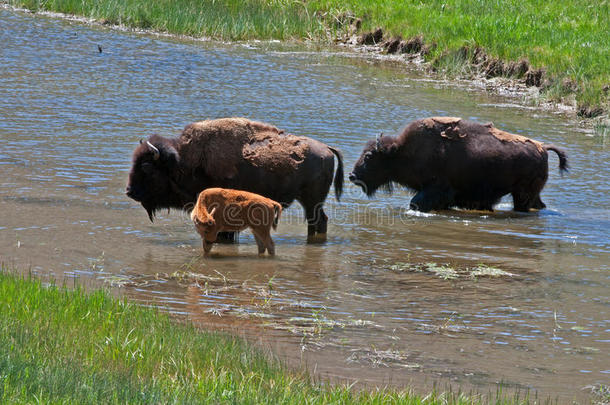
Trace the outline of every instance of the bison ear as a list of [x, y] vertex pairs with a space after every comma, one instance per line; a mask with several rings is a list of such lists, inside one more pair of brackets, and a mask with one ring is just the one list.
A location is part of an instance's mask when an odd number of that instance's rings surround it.
[[[155, 155], [155, 160], [159, 160], [159, 161], [164, 163], [169, 166], [173, 166], [177, 164], [180, 160], [178, 152], [172, 145], [161, 144], [156, 148], [157, 152], [152, 151]], [[148, 142], [150, 149], [155, 147]]]
[[179, 156], [178, 152], [174, 146], [169, 140], [157, 135], [153, 135], [147, 139], [141, 139], [140, 144], [146, 147], [148, 152], [152, 154], [154, 161], [170, 166], [177, 164], [179, 160]]
[[162, 149], [162, 155], [165, 161], [171, 165], [176, 165], [179, 161], [180, 160], [178, 152], [173, 146], [169, 146], [165, 145]]

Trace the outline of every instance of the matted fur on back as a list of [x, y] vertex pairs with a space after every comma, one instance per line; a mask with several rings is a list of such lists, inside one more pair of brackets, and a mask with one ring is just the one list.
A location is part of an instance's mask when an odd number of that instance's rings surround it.
[[271, 125], [242, 118], [225, 118], [221, 119], [201, 121], [186, 126], [181, 136], [182, 150], [182, 158], [187, 160], [191, 167], [203, 166], [206, 172], [213, 177], [223, 177], [230, 178], [238, 174], [238, 165], [245, 160], [258, 167], [264, 167], [272, 171], [285, 172], [294, 171], [303, 160], [309, 150], [309, 146], [305, 138], [289, 134]]

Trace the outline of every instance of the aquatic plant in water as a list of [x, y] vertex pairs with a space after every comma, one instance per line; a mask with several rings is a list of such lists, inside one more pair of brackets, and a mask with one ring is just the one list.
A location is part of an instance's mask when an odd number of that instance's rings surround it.
[[422, 263], [397, 262], [386, 267], [390, 270], [397, 272], [425, 272], [430, 273], [444, 280], [455, 280], [467, 278], [475, 279], [479, 277], [511, 277], [516, 275], [510, 272], [488, 265], [480, 264], [475, 267], [456, 268], [448, 264], [440, 264], [432, 262]]

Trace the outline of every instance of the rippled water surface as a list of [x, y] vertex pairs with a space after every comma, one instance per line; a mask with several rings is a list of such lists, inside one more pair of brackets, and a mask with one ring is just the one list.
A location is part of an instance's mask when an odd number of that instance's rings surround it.
[[[610, 152], [605, 137], [589, 134], [561, 115], [512, 106], [510, 100], [485, 95], [476, 90], [433, 81], [398, 64], [379, 61], [343, 51], [327, 52], [269, 43], [225, 44], [202, 41], [187, 41], [121, 32], [0, 9], [0, 260], [9, 266], [62, 280], [75, 278], [84, 284], [109, 285], [128, 298], [184, 316], [207, 328], [226, 327], [272, 348], [280, 358], [333, 381], [361, 382], [366, 386], [390, 384], [425, 392], [435, 385], [495, 392], [495, 383], [502, 382], [507, 389], [536, 390], [541, 397], [586, 400], [588, 386], [610, 382], [610, 202]], [[342, 149], [349, 172], [367, 139], [382, 131], [395, 134], [410, 120], [432, 115], [453, 115], [496, 124], [500, 128], [566, 147], [572, 170], [560, 178], [556, 155], [550, 157], [549, 181], [541, 196], [549, 209], [526, 215], [512, 213], [509, 199], [494, 213], [448, 212], [424, 215], [407, 210], [410, 195], [402, 191], [368, 200], [351, 184], [340, 203], [330, 196], [326, 203], [330, 221], [328, 243], [307, 246], [301, 208], [296, 204], [286, 211], [274, 236], [278, 256], [259, 259], [251, 233], [242, 233], [239, 245], [214, 246], [212, 258], [201, 258], [200, 240], [184, 213], [164, 213], [151, 225], [143, 208], [123, 195], [131, 154], [139, 139], [153, 133], [176, 135], [189, 121], [236, 115], [269, 122], [291, 133], [310, 136]]]

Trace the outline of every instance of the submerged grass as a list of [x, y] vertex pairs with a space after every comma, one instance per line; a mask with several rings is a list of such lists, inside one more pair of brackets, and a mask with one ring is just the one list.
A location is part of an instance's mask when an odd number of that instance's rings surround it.
[[603, 0], [565, 0], [550, 2], [531, 0], [486, 1], [474, 0], [435, 0], [423, 2], [418, 0], [174, 0], [147, 1], [143, 0], [6, 0], [7, 3], [35, 11], [46, 10], [84, 16], [109, 23], [173, 33], [233, 40], [256, 39], [309, 39], [327, 41], [344, 34], [353, 18], [362, 18], [362, 31], [382, 27], [386, 35], [407, 38], [422, 36], [425, 43], [432, 46], [426, 58], [442, 71], [452, 76], [468, 76], [471, 70], [464, 61], [464, 49], [471, 50], [481, 48], [491, 57], [506, 61], [527, 60], [532, 69], [545, 69], [544, 79], [540, 84], [546, 97], [553, 100], [568, 100], [574, 96], [583, 115], [598, 115], [610, 108], [610, 2]]
[[460, 392], [432, 393], [424, 397], [405, 391], [400, 392], [388, 390], [353, 391], [348, 387], [317, 386], [306, 374], [286, 370], [278, 361], [272, 360], [239, 338], [217, 333], [203, 332], [189, 325], [177, 323], [154, 309], [139, 307], [113, 298], [103, 291], [88, 293], [79, 288], [71, 290], [8, 274], [6, 268], [0, 270], [0, 403], [197, 403], [316, 404], [337, 403], [386, 404], [473, 404], [484, 403], [507, 404], [528, 403], [528, 398], [506, 397], [499, 392], [486, 398], [474, 394], [467, 396]]
[[475, 267], [471, 268], [467, 267], [458, 268], [447, 264], [438, 264], [433, 262], [423, 263], [396, 262], [390, 265], [383, 265], [390, 270], [397, 272], [426, 272], [444, 280], [475, 279], [484, 277], [488, 278], [509, 277], [513, 277], [516, 275], [498, 268], [483, 264], [479, 264]]

